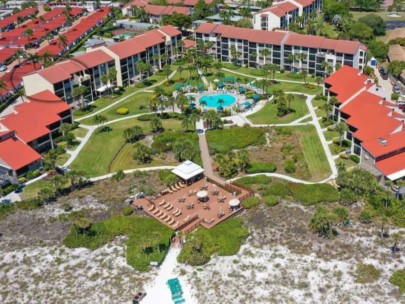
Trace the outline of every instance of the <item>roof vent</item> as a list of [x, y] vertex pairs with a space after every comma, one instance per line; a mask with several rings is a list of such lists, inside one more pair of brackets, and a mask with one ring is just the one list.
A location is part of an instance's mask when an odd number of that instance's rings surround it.
[[386, 146], [387, 144], [387, 140], [384, 138], [378, 138], [378, 141], [381, 145]]

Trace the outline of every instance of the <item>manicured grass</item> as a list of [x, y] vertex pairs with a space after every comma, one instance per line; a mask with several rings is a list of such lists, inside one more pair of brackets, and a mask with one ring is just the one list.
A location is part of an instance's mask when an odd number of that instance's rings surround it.
[[58, 155], [58, 157], [56, 163], [57, 165], [61, 166], [69, 159], [71, 155], [67, 153], [65, 153]]
[[42, 179], [39, 180], [26, 186], [25, 186], [21, 195], [23, 199], [29, 199], [37, 197], [38, 192], [43, 188], [48, 186], [48, 182], [46, 180]]
[[71, 131], [76, 137], [80, 137], [81, 138], [85, 137], [88, 132], [88, 129], [83, 128], [79, 127]]
[[356, 20], [357, 20], [360, 18], [369, 14], [374, 14], [379, 16], [385, 20], [386, 21], [405, 21], [405, 14], [404, 12], [400, 12], [398, 13], [399, 17], [390, 17], [389, 15], [390, 13], [386, 11], [376, 12], [366, 12], [354, 11], [349, 12], [353, 15], [353, 19]]
[[244, 227], [242, 221], [236, 218], [231, 218], [210, 229], [207, 229], [200, 227], [196, 230], [188, 235], [186, 239], [187, 241], [183, 246], [180, 255], [177, 257], [179, 262], [196, 266], [206, 264], [210, 259], [211, 255], [215, 254], [219, 256], [228, 256], [237, 254], [244, 240], [248, 235], [248, 229]]
[[[125, 116], [129, 116], [138, 114], [143, 113], [150, 112], [149, 108], [150, 100], [152, 93], [139, 92], [130, 98], [120, 103], [116, 106], [109, 109], [102, 113], [101, 115], [105, 116], [108, 120], [112, 120], [124, 117]], [[120, 115], [116, 113], [117, 109], [123, 107], [128, 108], [129, 112], [127, 115]], [[93, 117], [89, 119], [94, 119]]]
[[339, 133], [335, 131], [325, 131], [324, 134], [327, 141], [329, 141], [337, 137], [339, 137]]
[[311, 180], [321, 180], [327, 177], [331, 173], [329, 164], [324, 150], [317, 133], [315, 127], [311, 125], [306, 125], [293, 128], [300, 134], [300, 140], [302, 147], [303, 153], [308, 166], [309, 171], [311, 175]]
[[351, 158], [347, 159], [345, 159], [339, 158], [335, 160], [336, 165], [337, 164], [341, 163], [345, 164], [347, 170], [348, 169], [354, 167], [358, 164], [357, 163], [350, 159]]
[[126, 87], [123, 93], [110, 96], [103, 97], [96, 100], [95, 101], [89, 108], [91, 110], [81, 111], [83, 110], [78, 110], [74, 111], [74, 118], [79, 118], [90, 114], [93, 112], [100, 110], [104, 108], [112, 103], [116, 102], [118, 99], [123, 98], [134, 92], [139, 90], [140, 89], [133, 87], [135, 86], [130, 86]]
[[[71, 166], [72, 169], [81, 170], [85, 171], [89, 176], [97, 176], [107, 174], [110, 162], [112, 161], [115, 154], [124, 144], [123, 130], [137, 125], [143, 128], [144, 134], [151, 131], [149, 122], [144, 122], [133, 119], [129, 119], [108, 125], [113, 130], [105, 132], [95, 132], [90, 139]], [[163, 127], [166, 129], [175, 129], [177, 130], [181, 128], [181, 122], [177, 120], [168, 119], [166, 120], [162, 120]]]
[[148, 271], [150, 268], [150, 262], [155, 261], [162, 263], [170, 244], [170, 239], [173, 233], [172, 230], [154, 219], [145, 217], [133, 217], [117, 216], [106, 220], [92, 224], [88, 231], [78, 233], [73, 224], [70, 232], [63, 241], [64, 245], [70, 248], [78, 248], [82, 247], [94, 250], [112, 241], [116, 236], [125, 235], [129, 238], [126, 244], [126, 259], [128, 264], [137, 270], [142, 271]]
[[298, 119], [303, 116], [309, 113], [309, 111], [306, 105], [306, 99], [294, 94], [294, 101], [292, 101], [290, 106], [292, 110], [292, 112], [284, 116], [280, 117], [277, 114], [277, 104], [271, 102], [267, 102], [263, 108], [259, 111], [255, 113], [248, 116], [249, 119], [255, 124], [269, 124], [288, 123]]
[[210, 151], [214, 153], [226, 153], [232, 150], [236, 149], [240, 149], [247, 148], [248, 146], [264, 144], [265, 140], [264, 130], [260, 128], [242, 127], [244, 128], [236, 127], [220, 130], [211, 130], [206, 133], [208, 143]]

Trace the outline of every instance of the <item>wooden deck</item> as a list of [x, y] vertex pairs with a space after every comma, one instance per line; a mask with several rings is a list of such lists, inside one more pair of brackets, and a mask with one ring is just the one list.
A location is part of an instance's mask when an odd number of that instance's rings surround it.
[[[132, 206], [142, 206], [145, 212], [162, 223], [175, 230], [182, 231], [186, 234], [190, 232], [200, 225], [206, 228], [211, 228], [223, 221], [239, 212], [241, 208], [234, 211], [230, 210], [229, 201], [234, 198], [240, 199], [241, 201], [251, 195], [250, 191], [232, 186], [223, 186], [203, 179], [189, 186], [183, 187], [172, 193], [166, 194], [154, 200], [145, 199], [145, 198], [132, 201]], [[208, 202], [200, 202], [195, 193], [201, 190], [206, 190], [208, 193]], [[225, 197], [222, 202], [218, 200]]]

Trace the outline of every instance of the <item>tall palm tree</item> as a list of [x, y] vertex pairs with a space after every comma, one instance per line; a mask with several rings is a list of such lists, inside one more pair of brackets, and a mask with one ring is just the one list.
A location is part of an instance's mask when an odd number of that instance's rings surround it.
[[68, 38], [64, 35], [59, 35], [58, 38], [58, 46], [63, 49], [66, 49], [68, 45]]
[[45, 66], [43, 67], [47, 67], [51, 65], [52, 63], [52, 56], [51, 54], [47, 49], [42, 55], [41, 57], [43, 65]]
[[266, 64], [267, 60], [267, 57], [271, 55], [271, 53], [270, 49], [266, 48], [262, 49], [259, 51], [260, 55], [264, 58], [264, 63], [262, 64]]
[[28, 54], [28, 60], [33, 63], [34, 69], [35, 71], [36, 69], [36, 63], [38, 62], [39, 58], [40, 58], [38, 54], [34, 53], [30, 54]]

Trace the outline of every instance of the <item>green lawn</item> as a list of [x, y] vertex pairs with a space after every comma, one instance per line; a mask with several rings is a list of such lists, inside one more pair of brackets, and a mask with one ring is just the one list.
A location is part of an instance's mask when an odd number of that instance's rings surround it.
[[[108, 132], [95, 132], [90, 139], [71, 166], [72, 169], [81, 170], [85, 171], [89, 176], [98, 176], [109, 173], [108, 172], [109, 165], [118, 149], [124, 145], [124, 139], [122, 135], [125, 129], [137, 125], [142, 127], [144, 132], [146, 133], [151, 131], [149, 122], [144, 122], [133, 119], [129, 119], [108, 125], [112, 130]], [[169, 119], [165, 120], [162, 120], [163, 127], [167, 130], [171, 129], [173, 130], [177, 130], [181, 129], [181, 122], [173, 119]], [[126, 163], [123, 159], [120, 161]], [[127, 155], [130, 156], [132, 159], [132, 155]]]
[[76, 137], [80, 137], [81, 138], [85, 137], [88, 132], [88, 129], [83, 128], [79, 127], [71, 131]]
[[259, 128], [245, 127], [242, 128], [238, 127], [234, 127], [221, 130], [211, 130], [206, 133], [208, 143], [210, 151], [214, 153], [226, 153], [234, 149], [243, 149], [248, 147], [248, 146], [264, 144], [265, 142], [264, 129]]
[[255, 124], [267, 124], [288, 123], [298, 119], [303, 116], [309, 113], [308, 109], [305, 102], [306, 99], [294, 94], [295, 99], [290, 106], [293, 112], [281, 117], [277, 116], [277, 105], [272, 102], [267, 102], [263, 108], [259, 111], [255, 113], [248, 116], [249, 119]]
[[26, 199], [35, 198], [40, 190], [48, 185], [48, 183], [46, 180], [42, 179], [39, 180], [24, 187], [23, 191], [21, 195], [23, 199]]
[[329, 141], [333, 139], [334, 138], [339, 137], [339, 133], [335, 131], [325, 131], [324, 134], [327, 141]]
[[301, 135], [300, 140], [303, 149], [303, 153], [308, 166], [309, 171], [311, 175], [311, 180], [317, 181], [325, 178], [331, 174], [330, 167], [326, 155], [314, 126], [310, 125], [306, 125], [293, 128]]
[[389, 15], [390, 13], [386, 11], [374, 12], [366, 12], [353, 11], [349, 12], [353, 15], [353, 17], [354, 20], [358, 20], [358, 19], [369, 14], [374, 14], [379, 16], [385, 20], [386, 21], [405, 21], [405, 13], [403, 12], [399, 12], [399, 17], [390, 17]]
[[71, 155], [67, 153], [65, 153], [58, 155], [58, 157], [56, 163], [57, 165], [61, 166], [69, 159]]

